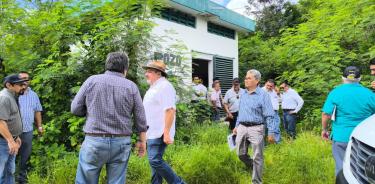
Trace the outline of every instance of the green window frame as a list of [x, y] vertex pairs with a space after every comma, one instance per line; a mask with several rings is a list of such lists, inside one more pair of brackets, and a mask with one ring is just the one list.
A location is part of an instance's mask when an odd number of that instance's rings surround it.
[[165, 8], [165, 9], [161, 11], [161, 18], [169, 21], [184, 25], [190, 27], [195, 28], [196, 26], [196, 17], [187, 13], [182, 12], [171, 8]]
[[208, 32], [211, 33], [225, 37], [232, 39], [235, 39], [235, 30], [219, 25], [215, 24], [211, 22], [208, 22], [207, 29]]

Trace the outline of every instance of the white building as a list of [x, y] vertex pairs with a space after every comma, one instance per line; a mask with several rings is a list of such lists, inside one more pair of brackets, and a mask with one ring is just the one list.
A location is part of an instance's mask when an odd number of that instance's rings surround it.
[[[172, 37], [182, 42], [192, 54], [188, 57], [189, 59], [181, 62], [188, 62], [188, 66], [191, 66], [192, 75], [190, 76], [197, 75], [201, 77], [205, 86], [211, 86], [214, 77], [218, 77], [221, 81], [224, 92], [231, 87], [231, 82], [234, 77], [238, 77], [238, 32], [247, 32], [254, 31], [255, 23], [254, 21], [209, 0], [169, 0], [170, 7], [161, 12], [161, 18], [154, 18], [154, 22], [158, 25], [152, 30], [153, 34], [160, 36], [166, 36], [166, 31], [173, 30], [175, 33]], [[180, 57], [176, 54], [164, 50], [155, 52], [154, 59], [163, 59], [166, 63], [179, 61]], [[163, 49], [174, 43], [168, 42], [162, 43]]]

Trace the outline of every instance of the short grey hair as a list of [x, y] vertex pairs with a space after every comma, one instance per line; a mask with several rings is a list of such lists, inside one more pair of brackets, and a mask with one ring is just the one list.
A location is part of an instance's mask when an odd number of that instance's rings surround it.
[[258, 70], [252, 69], [247, 71], [247, 75], [250, 74], [252, 74], [255, 78], [256, 80], [260, 81], [261, 79], [261, 74]]
[[106, 70], [121, 73], [123, 73], [128, 70], [129, 66], [129, 59], [126, 53], [122, 52], [112, 52], [107, 55], [106, 63], [105, 64], [105, 68]]

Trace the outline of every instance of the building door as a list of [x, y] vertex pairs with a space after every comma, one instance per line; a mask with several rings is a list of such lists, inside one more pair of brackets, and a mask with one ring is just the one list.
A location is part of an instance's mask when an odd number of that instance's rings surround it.
[[220, 79], [222, 95], [224, 96], [227, 90], [228, 90], [232, 87], [233, 73], [233, 59], [218, 56], [214, 56], [214, 79], [215, 77]]
[[208, 60], [198, 59], [193, 59], [192, 62], [192, 72], [193, 70], [192, 76], [199, 76], [203, 81], [203, 83], [202, 84], [207, 87], [208, 87], [209, 82], [208, 79]]

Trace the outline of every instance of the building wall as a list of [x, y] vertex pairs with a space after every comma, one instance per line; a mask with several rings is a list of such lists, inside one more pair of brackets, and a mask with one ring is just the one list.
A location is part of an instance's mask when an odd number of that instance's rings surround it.
[[[231, 58], [233, 58], [233, 76], [238, 77], [238, 36], [234, 39], [227, 38], [225, 37], [210, 33], [207, 30], [207, 20], [200, 16], [196, 16], [196, 27], [194, 28], [172, 22], [162, 19], [158, 18], [154, 18], [154, 22], [158, 25], [153, 29], [152, 33], [159, 36], [163, 36], [166, 35], [165, 30], [172, 30], [177, 34], [169, 35], [175, 39], [182, 41], [187, 47], [189, 51], [195, 51], [192, 57], [201, 59], [205, 59], [210, 60], [209, 65], [209, 81], [212, 82], [213, 72], [213, 56], [216, 55]], [[166, 42], [161, 42], [164, 49], [174, 42], [170, 40]], [[190, 63], [191, 61], [185, 61]]]

